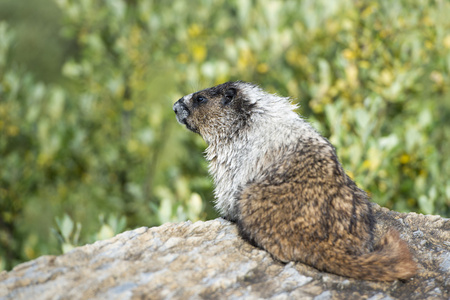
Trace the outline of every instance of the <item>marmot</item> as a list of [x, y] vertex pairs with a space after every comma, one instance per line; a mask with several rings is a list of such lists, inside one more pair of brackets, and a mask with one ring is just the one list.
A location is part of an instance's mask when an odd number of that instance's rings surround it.
[[391, 229], [375, 245], [373, 234], [375, 222], [368, 195], [347, 176], [337, 157], [334, 147], [294, 111], [297, 107], [287, 98], [267, 93], [254, 84], [239, 81], [226, 83], [190, 94], [180, 99], [172, 106], [178, 121], [192, 131], [200, 134], [207, 143], [206, 156], [215, 185], [216, 206], [221, 216], [237, 224], [241, 236], [253, 244], [267, 251], [276, 259], [282, 262], [302, 262], [323, 271], [360, 279], [380, 281], [392, 281], [398, 279], [408, 279], [415, 275], [417, 268], [406, 243], [400, 239], [398, 231]]

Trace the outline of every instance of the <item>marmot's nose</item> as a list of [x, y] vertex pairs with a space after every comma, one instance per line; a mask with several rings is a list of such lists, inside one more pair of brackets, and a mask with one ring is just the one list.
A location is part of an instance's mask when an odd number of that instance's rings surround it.
[[185, 111], [188, 112], [188, 109], [185, 103], [184, 102], [184, 98], [180, 98], [173, 106], [173, 109], [175, 113], [177, 115]]
[[179, 99], [173, 106], [173, 109], [176, 114], [178, 114], [179, 111], [181, 107], [180, 101], [181, 102], [183, 98]]
[[180, 98], [173, 106], [173, 109], [176, 115], [177, 119], [180, 123], [185, 124], [185, 122], [186, 118], [190, 115], [190, 112], [187, 106], [184, 102], [184, 98]]

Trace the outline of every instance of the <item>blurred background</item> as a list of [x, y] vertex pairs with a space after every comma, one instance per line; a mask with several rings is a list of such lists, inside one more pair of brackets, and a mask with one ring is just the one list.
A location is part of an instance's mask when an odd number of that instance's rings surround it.
[[110, 237], [127, 229], [170, 222], [204, 220], [218, 217], [212, 208], [213, 188], [202, 153], [206, 146], [201, 138], [177, 124], [171, 105], [183, 95], [230, 80], [242, 80], [256, 83], [266, 90], [291, 97], [301, 104], [299, 112], [336, 146], [338, 155], [349, 174], [380, 205], [399, 211], [450, 216], [450, 42], [450, 1], [397, 0], [387, 1], [353, 0], [252, 1], [248, 0], [188, 1], [114, 0], [0, 0], [0, 269], [10, 269], [17, 264], [45, 254], [61, 254], [76, 246]]

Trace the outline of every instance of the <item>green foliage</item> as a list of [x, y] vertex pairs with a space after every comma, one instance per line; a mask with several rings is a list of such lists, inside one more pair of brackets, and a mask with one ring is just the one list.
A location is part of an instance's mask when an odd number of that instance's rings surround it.
[[[58, 238], [58, 242], [62, 253], [66, 253], [74, 248], [79, 245], [79, 240], [82, 227], [81, 223], [77, 222], [76, 225], [69, 215], [65, 214], [62, 218], [56, 218], [57, 229], [52, 228], [53, 234]], [[116, 216], [112, 215], [105, 219], [104, 215], [100, 213], [99, 218], [101, 226], [99, 231], [92, 236], [87, 239], [90, 240], [102, 240], [110, 238], [121, 232], [125, 229], [126, 224], [126, 220], [124, 216], [117, 218]]]
[[21, 45], [26, 45], [30, 34], [24, 34], [31, 26], [18, 26], [20, 19], [8, 18], [10, 25], [0, 22], [0, 268], [10, 268], [19, 262], [44, 254], [65, 252], [78, 245], [109, 237], [128, 228], [157, 225], [165, 222], [214, 218], [212, 189], [202, 152], [206, 146], [200, 137], [188, 132], [176, 123], [171, 106], [182, 95], [229, 80], [244, 80], [258, 83], [265, 89], [298, 99], [302, 106], [302, 113], [334, 144], [345, 168], [361, 187], [370, 192], [374, 201], [392, 209], [450, 216], [450, 90], [450, 3], [443, 1], [391, 1], [384, 3], [373, 1], [252, 1], [246, 0], [224, 1], [91, 1], [56, 0], [50, 4], [60, 7], [54, 23], [66, 42], [49, 42], [43, 30], [39, 46], [49, 50], [45, 61], [53, 57], [61, 72], [52, 71], [24, 58], [28, 51], [13, 51]]
[[59, 33], [63, 21], [57, 16], [60, 14], [57, 5], [48, 0], [21, 1], [11, 0], [0, 0], [0, 20], [6, 21], [13, 28], [17, 38], [11, 46], [11, 50], [9, 54], [9, 59], [25, 64], [28, 72], [39, 76], [39, 80], [46, 82], [56, 81], [61, 78], [59, 70], [66, 54], [72, 53], [71, 48], [71, 43], [65, 42]]
[[73, 220], [66, 214], [61, 218], [56, 218], [56, 221], [58, 230], [54, 230], [54, 234], [58, 237], [61, 247], [62, 253], [66, 253], [72, 249], [78, 244], [81, 230], [81, 224], [79, 223], [74, 224]]

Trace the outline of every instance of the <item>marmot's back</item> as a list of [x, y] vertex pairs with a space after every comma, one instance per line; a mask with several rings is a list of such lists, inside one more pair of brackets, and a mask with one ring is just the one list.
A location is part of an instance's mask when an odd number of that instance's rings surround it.
[[367, 195], [348, 178], [337, 160], [332, 145], [317, 143], [313, 140], [300, 141], [297, 152], [280, 160], [280, 164], [272, 166], [260, 181], [248, 184], [238, 198], [238, 206], [241, 217], [238, 222], [239, 229], [242, 235], [270, 253], [277, 259], [284, 262], [298, 261], [328, 272], [360, 279], [386, 281], [410, 278], [416, 273], [416, 266], [405, 242], [400, 239], [397, 231], [391, 230], [375, 245], [373, 245], [373, 228], [375, 223]]

